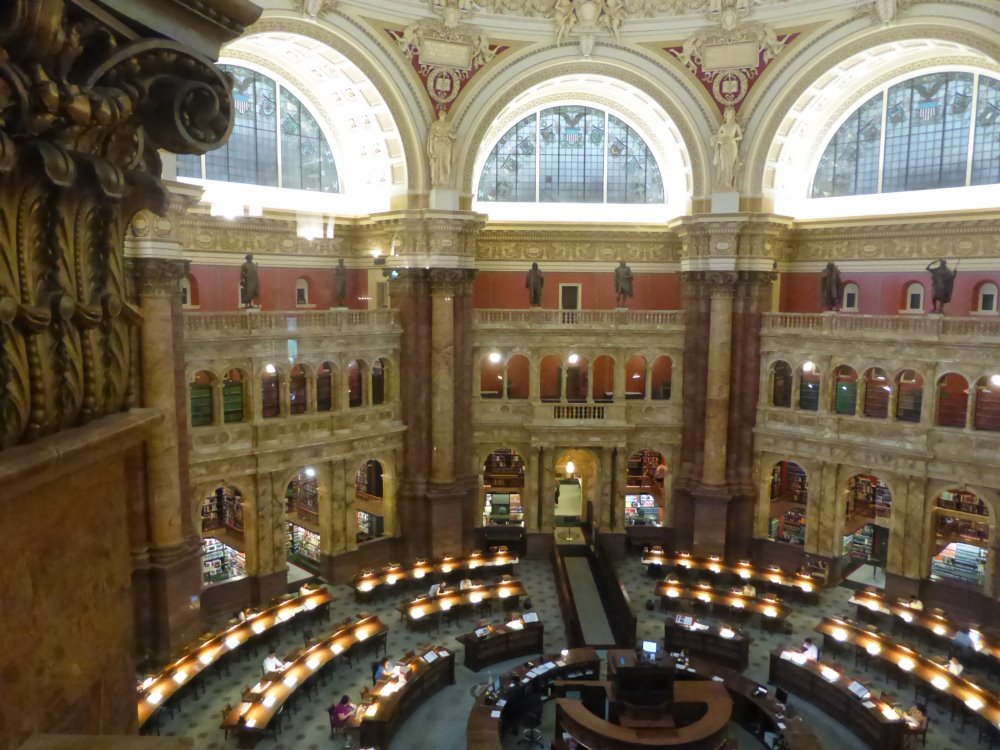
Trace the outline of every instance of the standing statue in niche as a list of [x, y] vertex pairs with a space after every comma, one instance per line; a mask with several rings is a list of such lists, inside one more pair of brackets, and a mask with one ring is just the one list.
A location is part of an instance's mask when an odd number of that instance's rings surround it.
[[845, 285], [841, 277], [840, 271], [833, 262], [829, 262], [821, 274], [820, 285], [820, 293], [821, 303], [824, 310], [836, 310], [842, 303]]
[[526, 287], [529, 293], [529, 302], [531, 306], [540, 306], [542, 303], [542, 295], [544, 284], [544, 277], [538, 266], [538, 262], [533, 262], [531, 268], [526, 276]]
[[427, 155], [430, 162], [432, 187], [448, 187], [450, 178], [453, 145], [456, 137], [448, 118], [448, 113], [445, 109], [439, 113], [438, 119], [431, 126], [428, 134], [427, 145]]
[[731, 191], [735, 189], [737, 170], [739, 166], [739, 145], [743, 136], [741, 128], [735, 119], [735, 110], [732, 106], [725, 109], [724, 121], [716, 135], [712, 137], [711, 142], [715, 150], [713, 163], [716, 168], [716, 187], [721, 190]]
[[335, 281], [335, 290], [337, 305], [339, 307], [344, 307], [347, 290], [347, 270], [342, 257], [334, 269]]
[[259, 265], [253, 262], [253, 253], [248, 253], [245, 257], [245, 261], [241, 268], [240, 278], [241, 292], [241, 301], [245, 308], [250, 308], [254, 307], [254, 300], [258, 299], [260, 294], [259, 273]]
[[621, 260], [619, 265], [615, 270], [614, 277], [616, 296], [616, 307], [625, 307], [627, 298], [632, 298], [634, 294], [633, 285], [633, 274], [630, 268], [626, 264], [624, 260]]
[[942, 259], [928, 264], [927, 269], [932, 275], [932, 313], [943, 313], [945, 304], [951, 301], [954, 283], [957, 272], [957, 263], [955, 270], [949, 269], [946, 260]]

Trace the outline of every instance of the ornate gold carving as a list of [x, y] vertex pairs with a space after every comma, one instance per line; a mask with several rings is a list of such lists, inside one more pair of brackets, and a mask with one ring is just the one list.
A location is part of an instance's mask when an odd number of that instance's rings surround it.
[[[162, 7], [135, 1], [111, 28], [76, 4], [55, 0], [10, 0], [0, 14], [0, 318], [0, 449], [128, 408], [133, 400], [131, 329], [139, 322], [128, 306], [122, 246], [127, 220], [141, 208], [166, 209], [166, 194], [159, 182], [159, 148], [198, 154], [224, 143], [231, 129], [232, 113], [228, 79], [202, 55], [166, 38], [142, 38], [164, 20]], [[242, 32], [241, 21], [255, 17], [252, 4], [236, 0], [190, 35], [204, 50]], [[172, 12], [174, 24], [196, 10], [180, 6]]]
[[475, 271], [459, 269], [431, 269], [430, 274], [430, 286], [433, 294], [449, 294], [457, 296], [463, 296], [471, 293], [471, 288], [475, 275]]
[[480, 261], [588, 261], [615, 262], [622, 260], [629, 262], [677, 262], [680, 258], [680, 242], [672, 233], [660, 230], [644, 232], [580, 231], [527, 229], [523, 230], [487, 230], [480, 233], [477, 240], [476, 259]]

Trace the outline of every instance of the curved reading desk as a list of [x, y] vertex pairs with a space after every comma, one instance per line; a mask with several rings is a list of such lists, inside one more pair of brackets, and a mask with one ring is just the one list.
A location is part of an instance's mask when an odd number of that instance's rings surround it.
[[756, 566], [744, 559], [734, 564], [727, 563], [717, 556], [697, 557], [685, 552], [677, 552], [671, 555], [667, 554], [660, 548], [654, 547], [643, 552], [641, 561], [648, 566], [704, 571], [713, 574], [728, 574], [744, 580], [750, 580], [798, 591], [804, 594], [816, 594], [823, 585], [822, 579], [799, 573], [791, 574], [776, 566]]
[[527, 693], [540, 692], [557, 680], [598, 679], [600, 671], [600, 661], [595, 649], [587, 647], [570, 650], [519, 666], [500, 677], [501, 690], [495, 701], [490, 703], [485, 692], [477, 697], [469, 716], [467, 727], [467, 750], [502, 750], [501, 734], [504, 727], [514, 719], [513, 714]]
[[167, 666], [158, 674], [147, 678], [139, 685], [138, 706], [138, 722], [140, 727], [172, 696], [183, 686], [190, 683], [194, 677], [249, 640], [301, 614], [314, 611], [330, 603], [334, 599], [326, 588], [318, 588], [294, 598], [289, 599], [249, 616], [246, 620], [234, 624], [190, 649], [182, 656]]
[[378, 570], [365, 570], [355, 576], [352, 582], [356, 597], [359, 601], [384, 587], [392, 588], [403, 582], [418, 582], [432, 575], [448, 575], [484, 569], [501, 569], [512, 566], [518, 562], [518, 557], [503, 549], [489, 552], [474, 551], [465, 557], [459, 558], [447, 555], [437, 561], [417, 560], [409, 566], [392, 563]]

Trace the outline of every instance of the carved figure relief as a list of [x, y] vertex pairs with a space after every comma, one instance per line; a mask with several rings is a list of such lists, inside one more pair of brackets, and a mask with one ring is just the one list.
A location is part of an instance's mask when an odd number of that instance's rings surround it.
[[432, 9], [441, 16], [436, 19], [421, 19], [411, 24], [401, 31], [386, 29], [419, 75], [433, 104], [436, 114], [447, 111], [460, 92], [463, 85], [481, 68], [508, 47], [490, 44], [488, 35], [476, 26], [460, 22], [461, 18], [468, 16], [471, 12], [470, 0], [429, 0]]
[[707, 17], [717, 25], [697, 31], [679, 47], [664, 48], [700, 80], [713, 97], [721, 112], [731, 107], [737, 111], [753, 85], [766, 68], [798, 34], [779, 36], [768, 24], [748, 20], [753, 4], [744, 0], [708, 0]]
[[326, 14], [333, 11], [336, 6], [336, 0], [293, 0], [293, 7], [310, 18], [317, 19]]

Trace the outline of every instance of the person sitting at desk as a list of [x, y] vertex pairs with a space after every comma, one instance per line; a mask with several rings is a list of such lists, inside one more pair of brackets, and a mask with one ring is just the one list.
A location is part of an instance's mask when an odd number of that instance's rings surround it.
[[428, 596], [433, 597], [438, 595], [445, 588], [445, 584], [443, 583], [434, 583], [429, 587]]
[[265, 673], [276, 672], [281, 672], [288, 666], [277, 657], [276, 651], [272, 650], [263, 662], [263, 668]]
[[813, 642], [812, 638], [806, 638], [803, 643], [802, 648], [802, 652], [807, 661], [818, 661], [818, 647]]
[[921, 611], [924, 609], [923, 604], [916, 596], [911, 596], [905, 604], [907, 606], [912, 610], [917, 611]]
[[373, 679], [376, 683], [384, 677], [391, 676], [393, 669], [391, 659], [385, 658], [378, 666], [375, 671]]
[[473, 587], [473, 583], [471, 579], [465, 578], [460, 581], [460, 590], [468, 589]]
[[753, 598], [756, 597], [756, 589], [754, 585], [748, 580], [743, 586], [740, 593], [744, 596]]
[[[343, 731], [347, 728], [354, 713], [357, 707], [350, 701], [349, 696], [344, 694], [340, 701], [329, 706], [328, 711], [330, 719], [331, 737], [339, 732]], [[350, 738], [348, 735], [345, 739], [344, 748], [350, 748]]]
[[251, 616], [252, 612], [251, 608], [247, 607], [240, 610], [237, 614], [237, 619], [241, 622], [245, 622]]
[[960, 676], [964, 670], [964, 667], [956, 656], [952, 655], [949, 659], [947, 666], [948, 671], [955, 676]]
[[917, 739], [926, 728], [928, 720], [926, 712], [926, 707], [920, 704], [916, 704], [903, 714], [903, 717], [906, 722], [908, 731], [904, 733], [903, 742], [903, 746], [904, 750], [911, 750], [917, 746]]

